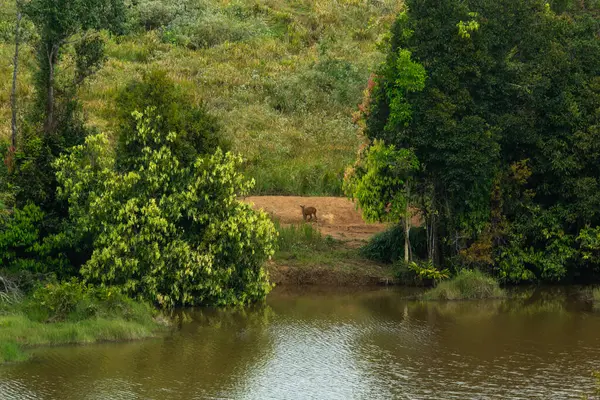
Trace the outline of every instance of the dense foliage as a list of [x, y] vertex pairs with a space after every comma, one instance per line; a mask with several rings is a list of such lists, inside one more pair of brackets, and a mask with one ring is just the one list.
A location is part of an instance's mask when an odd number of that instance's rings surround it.
[[[465, 264], [491, 272], [505, 281], [542, 280], [555, 281], [567, 278], [589, 277], [599, 272], [595, 231], [600, 223], [598, 143], [600, 138], [600, 41], [598, 37], [600, 4], [596, 1], [546, 3], [540, 0], [514, 1], [409, 1], [393, 26], [388, 57], [372, 82], [358, 117], [365, 135], [376, 146], [379, 139], [388, 146], [413, 151], [422, 168], [414, 175], [413, 198], [408, 200], [422, 215], [428, 231], [429, 257], [439, 265]], [[368, 150], [361, 153], [355, 171], [367, 163]]]
[[115, 111], [118, 140], [117, 154], [119, 163], [123, 169], [130, 168], [144, 147], [153, 144], [149, 142], [142, 143], [136, 140], [135, 133], [138, 121], [132, 113], [152, 107], [156, 115], [160, 115], [160, 119], [154, 121], [155, 129], [162, 132], [173, 132], [177, 133], [177, 140], [169, 145], [177, 159], [185, 165], [193, 163], [199, 155], [214, 152], [218, 146], [223, 148], [224, 142], [220, 132], [219, 125], [216, 118], [207, 112], [203, 105], [195, 106], [190, 96], [185, 94], [182, 89], [169, 79], [165, 71], [153, 70], [144, 74], [141, 81], [134, 80], [122, 90], [116, 100]]
[[[51, 216], [64, 216], [64, 207], [55, 199], [56, 181], [50, 164], [60, 153], [72, 146], [81, 143], [88, 130], [85, 126], [80, 103], [76, 97], [77, 91], [86, 80], [97, 72], [105, 60], [104, 41], [97, 31], [104, 29], [119, 31], [124, 21], [125, 7], [122, 0], [63, 1], [48, 0], [32, 0], [19, 3], [21, 11], [33, 24], [35, 35], [31, 42], [35, 50], [37, 65], [35, 74], [36, 101], [28, 106], [26, 123], [23, 127], [17, 157], [17, 172], [13, 179], [16, 190], [17, 206], [21, 207], [32, 200]], [[51, 232], [56, 226], [46, 226]]]
[[273, 252], [275, 232], [273, 224], [263, 212], [256, 213], [236, 199], [247, 193], [251, 186], [237, 171], [241, 161], [239, 157], [217, 151], [212, 155], [196, 159], [191, 165], [184, 165], [174, 153], [177, 143], [177, 133], [157, 130], [161, 119], [148, 113], [136, 113], [138, 125], [128, 139], [143, 146], [125, 170], [117, 168], [114, 154], [105, 135], [89, 136], [84, 145], [76, 147], [56, 162], [58, 180], [61, 185], [59, 194], [69, 201], [69, 212], [81, 234], [93, 236], [93, 253], [80, 272], [90, 281], [122, 287], [127, 293], [145, 298], [166, 306], [185, 304], [243, 305], [263, 298], [271, 288], [262, 264]]
[[[106, 63], [106, 42], [129, 30], [136, 31], [130, 20], [132, 16], [122, 0], [67, 1], [31, 0], [17, 3], [28, 31], [27, 42], [38, 56], [34, 70], [35, 98], [27, 103], [20, 122], [18, 146], [4, 151], [6, 168], [1, 171], [0, 269], [13, 273], [27, 272], [62, 279], [73, 277], [104, 288], [115, 287], [127, 295], [144, 299], [164, 307], [189, 304], [243, 305], [262, 299], [271, 287], [262, 263], [274, 253], [275, 229], [265, 215], [238, 201], [253, 187], [238, 171], [242, 163], [240, 157], [220, 149], [229, 147], [220, 132], [221, 126], [205, 106], [159, 69], [151, 69], [119, 90], [111, 109], [111, 133], [97, 134], [86, 118], [79, 96], [87, 83]], [[80, 283], [62, 283], [52, 295], [54, 300], [80, 294], [87, 301]]]
[[[399, 225], [395, 225], [388, 229], [371, 237], [368, 243], [361, 247], [360, 251], [362, 255], [368, 259], [388, 264], [394, 263], [404, 257], [403, 247], [398, 245], [404, 242], [404, 228]], [[411, 253], [414, 257], [423, 259], [427, 258], [426, 230], [422, 227], [417, 227], [410, 230], [410, 235]]]
[[91, 285], [86, 285], [72, 278], [72, 280], [59, 283], [48, 283], [37, 288], [22, 306], [30, 318], [42, 322], [58, 322], [62, 321], [77, 322], [92, 318], [109, 318], [117, 315], [121, 318], [150, 325], [152, 321], [152, 311], [147, 303], [135, 302], [115, 288], [98, 287]]
[[26, 271], [38, 273], [44, 273], [53, 272], [58, 275], [68, 275], [72, 272], [66, 259], [60, 256], [52, 239], [42, 237], [41, 226], [44, 221], [45, 213], [37, 206], [30, 203], [21, 209], [15, 209], [13, 214], [2, 216], [2, 222], [0, 226], [0, 264], [3, 268], [13, 272]]

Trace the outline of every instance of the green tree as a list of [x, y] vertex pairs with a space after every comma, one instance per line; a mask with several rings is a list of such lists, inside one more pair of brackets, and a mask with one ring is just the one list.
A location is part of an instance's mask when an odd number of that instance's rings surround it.
[[[576, 239], [584, 227], [599, 225], [598, 141], [600, 114], [600, 42], [597, 37], [600, 26], [598, 1], [557, 1], [549, 4], [541, 0], [512, 1], [406, 0], [407, 10], [399, 16], [392, 30], [388, 57], [371, 85], [368, 101], [362, 107], [365, 116], [364, 133], [370, 140], [381, 139], [388, 145], [412, 149], [422, 165], [415, 179], [430, 237], [440, 255], [437, 263], [447, 263], [459, 255], [482, 253], [479, 258], [506, 280], [559, 280], [567, 276], [576, 277], [595, 269], [588, 261], [583, 263]], [[418, 90], [403, 90], [400, 97], [393, 95], [399, 82], [414, 79], [414, 71], [397, 67], [407, 55], [427, 72], [424, 86]], [[524, 180], [517, 175], [527, 170]]]
[[415, 171], [419, 169], [419, 163], [413, 152], [408, 149], [402, 149], [396, 150], [394, 146], [387, 146], [381, 141], [376, 141], [366, 151], [363, 158], [359, 159], [353, 168], [348, 169], [345, 177], [344, 188], [349, 196], [357, 200], [363, 215], [369, 221], [389, 221], [396, 222], [404, 220], [404, 259], [407, 264], [410, 257], [410, 247], [411, 195], [412, 182]]
[[88, 281], [120, 286], [131, 295], [143, 297], [164, 306], [199, 304], [208, 305], [242, 305], [262, 299], [271, 288], [263, 263], [274, 251], [276, 230], [264, 212], [256, 212], [236, 199], [246, 194], [252, 185], [237, 172], [242, 159], [219, 149], [212, 155], [199, 158], [185, 166], [172, 151], [171, 146], [177, 139], [177, 133], [156, 130], [154, 126], [160, 126], [160, 119], [149, 110], [144, 115], [136, 113], [137, 125], [131, 139], [144, 145], [128, 171], [117, 169], [115, 156], [105, 135], [95, 135], [87, 138], [85, 144], [60, 157], [56, 163], [61, 197], [69, 201], [71, 215], [83, 235], [90, 234], [94, 238], [92, 255], [80, 272]]
[[121, 167], [127, 169], [137, 158], [142, 148], [149, 144], [136, 141], [135, 131], [138, 122], [132, 113], [136, 111], [143, 111], [150, 107], [154, 108], [156, 114], [162, 117], [158, 120], [153, 120], [154, 128], [158, 131], [177, 133], [177, 139], [171, 146], [171, 150], [180, 161], [186, 165], [193, 163], [199, 155], [211, 153], [218, 147], [224, 148], [228, 147], [220, 134], [220, 127], [216, 118], [207, 112], [206, 108], [202, 104], [198, 105], [179, 87], [171, 80], [164, 71], [154, 69], [144, 73], [142, 80], [132, 80], [119, 94], [115, 105], [116, 127], [118, 135], [118, 148], [117, 152], [118, 162]]
[[[57, 182], [52, 163], [63, 152], [74, 145], [81, 144], [90, 130], [85, 124], [81, 106], [77, 98], [77, 91], [89, 76], [93, 75], [101, 66], [104, 61], [104, 42], [98, 30], [107, 29], [117, 33], [124, 19], [124, 6], [122, 0], [28, 0], [19, 2], [19, 9], [28, 23], [32, 21], [36, 34], [33, 42], [37, 55], [37, 68], [35, 82], [37, 99], [34, 104], [29, 105], [25, 120], [20, 130], [19, 147], [15, 157], [15, 169], [10, 178], [15, 194], [15, 207], [23, 210], [30, 202], [39, 207], [44, 216], [37, 226], [40, 242], [51, 242], [52, 253], [63, 261], [65, 257], [76, 266], [89, 255], [89, 243], [75, 241], [74, 228], [68, 218], [67, 203], [56, 198]], [[63, 266], [58, 273], [75, 270]]]
[[85, 126], [80, 104], [77, 100], [77, 91], [87, 78], [95, 73], [104, 61], [104, 43], [98, 31], [102, 29], [109, 29], [117, 33], [124, 19], [124, 5], [122, 0], [94, 0], [90, 1], [76, 0], [29, 0], [21, 3], [24, 17], [33, 22], [37, 35], [35, 45], [38, 64], [35, 81], [37, 100], [30, 108], [19, 151], [14, 179], [17, 206], [22, 207], [29, 202], [39, 205], [50, 219], [66, 216], [66, 210], [56, 199], [56, 180], [51, 164], [60, 153], [73, 146], [82, 143], [89, 130]]
[[74, 87], [93, 72], [102, 60], [103, 55], [99, 38], [90, 33], [102, 29], [120, 30], [125, 18], [123, 0], [29, 0], [23, 4], [24, 14], [35, 24], [39, 37], [39, 41], [37, 45], [39, 66], [38, 81], [38, 94], [40, 103], [44, 104], [44, 131], [47, 135], [55, 130], [57, 121], [55, 114], [56, 70], [65, 46], [77, 42], [76, 55], [76, 70], [74, 82]]

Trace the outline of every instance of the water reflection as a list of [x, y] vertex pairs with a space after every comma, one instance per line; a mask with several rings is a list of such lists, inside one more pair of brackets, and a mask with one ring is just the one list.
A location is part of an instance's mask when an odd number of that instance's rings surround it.
[[511, 299], [480, 302], [422, 302], [414, 300], [414, 293], [400, 290], [336, 291], [317, 289], [302, 292], [278, 289], [269, 297], [268, 305], [244, 311], [186, 310], [177, 314], [179, 329], [167, 338], [138, 342], [36, 349], [30, 362], [0, 367], [0, 399], [195, 399], [218, 398], [253, 399], [289, 399], [491, 398], [577, 398], [592, 388], [591, 369], [600, 369], [600, 314], [573, 289], [545, 289], [535, 288], [512, 293]]

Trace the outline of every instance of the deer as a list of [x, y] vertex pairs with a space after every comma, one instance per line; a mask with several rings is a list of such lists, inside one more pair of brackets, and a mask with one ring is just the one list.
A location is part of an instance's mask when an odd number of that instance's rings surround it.
[[317, 218], [316, 213], [317, 212], [316, 208], [312, 207], [305, 207], [304, 205], [300, 205], [302, 212], [304, 220], [305, 222], [307, 218], [307, 216], [309, 216], [311, 221], [313, 220], [313, 215], [316, 222]]

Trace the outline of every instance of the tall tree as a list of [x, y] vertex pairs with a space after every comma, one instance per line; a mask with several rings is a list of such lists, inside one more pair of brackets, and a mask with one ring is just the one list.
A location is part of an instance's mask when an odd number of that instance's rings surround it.
[[[24, 12], [34, 23], [40, 37], [38, 45], [38, 57], [39, 67], [38, 86], [40, 102], [44, 105], [44, 131], [47, 135], [52, 132], [56, 126], [55, 106], [56, 78], [57, 66], [64, 46], [77, 41], [85, 43], [90, 40], [87, 34], [95, 30], [102, 29], [120, 30], [124, 19], [124, 4], [122, 0], [29, 0], [24, 6]], [[79, 54], [79, 60], [85, 60], [86, 67], [97, 64], [102, 53], [96, 52], [87, 52], [86, 55]], [[76, 82], [80, 83], [86, 75], [80, 75]], [[82, 50], [92, 50], [89, 45], [84, 45]], [[88, 73], [93, 70], [89, 69], [83, 71]], [[92, 43], [97, 40], [92, 39]]]
[[[422, 166], [417, 178], [420, 195], [427, 197], [424, 215], [435, 224], [428, 224], [429, 233], [438, 236], [442, 263], [456, 256], [486, 250], [481, 258], [505, 279], [560, 279], [570, 272], [574, 276], [583, 272], [576, 240], [582, 227], [600, 225], [600, 172], [598, 168], [600, 112], [600, 41], [598, 37], [600, 4], [596, 1], [560, 0], [549, 4], [541, 0], [512, 1], [508, 0], [465, 1], [461, 0], [406, 0], [407, 11], [399, 16], [393, 28], [388, 59], [377, 75], [366, 110], [365, 133], [368, 138], [384, 140], [387, 145], [413, 149]], [[422, 65], [427, 76], [423, 90], [405, 92], [401, 102], [393, 95], [396, 85], [411, 76], [410, 71], [396, 67], [404, 52], [409, 52], [414, 63]], [[409, 105], [410, 120], [398, 119]]]
[[11, 96], [11, 112], [12, 116], [11, 121], [11, 141], [12, 151], [15, 151], [17, 144], [17, 100], [16, 93], [17, 87], [18, 65], [19, 50], [21, 35], [21, 31], [20, 27], [22, 16], [21, 8], [19, 3], [17, 0], [17, 12], [15, 28], [15, 52], [13, 62], [13, 72]]
[[396, 150], [393, 145], [387, 146], [381, 141], [375, 141], [359, 159], [355, 165], [346, 172], [344, 189], [349, 196], [357, 200], [365, 219], [369, 221], [388, 221], [395, 222], [402, 219], [404, 223], [404, 260], [407, 264], [410, 260], [410, 234], [412, 213], [411, 208], [412, 199], [411, 192], [413, 188], [415, 172], [419, 170], [419, 163], [413, 152], [409, 149], [402, 149]]
[[[83, 142], [87, 130], [80, 112], [81, 107], [76, 97], [77, 90], [86, 78], [98, 70], [104, 60], [104, 43], [98, 33], [98, 29], [110, 29], [118, 33], [124, 19], [124, 6], [122, 0], [28, 0], [21, 4], [24, 17], [33, 22], [37, 35], [36, 43], [38, 66], [36, 83], [37, 101], [28, 114], [27, 123], [23, 126], [21, 155], [18, 159], [14, 181], [16, 189], [16, 205], [21, 208], [28, 202], [32, 202], [40, 206], [49, 217], [66, 214], [66, 207], [56, 200], [56, 181], [51, 163], [66, 149]], [[74, 57], [65, 60], [65, 68], [59, 68], [62, 54], [67, 47], [73, 48]]]

